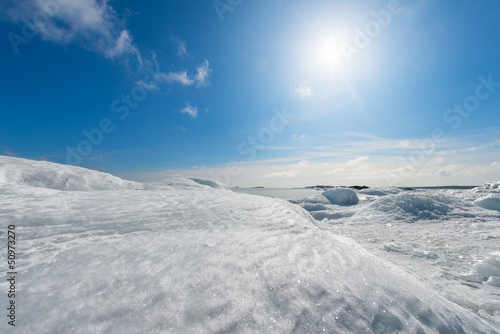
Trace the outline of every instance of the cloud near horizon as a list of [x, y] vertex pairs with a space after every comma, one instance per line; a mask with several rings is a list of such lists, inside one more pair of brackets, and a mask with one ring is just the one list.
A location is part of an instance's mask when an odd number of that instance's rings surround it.
[[[350, 134], [358, 138], [345, 145], [327, 146], [308, 152], [297, 150], [289, 151], [288, 157], [242, 162], [237, 164], [239, 172], [232, 175], [228, 175], [226, 165], [199, 168], [195, 171], [189, 168], [172, 171], [161, 171], [154, 173], [141, 173], [124, 175], [124, 177], [139, 181], [157, 181], [170, 176], [196, 176], [216, 179], [231, 186], [251, 187], [255, 186], [278, 187], [297, 187], [320, 184], [337, 185], [345, 185], [364, 184], [372, 187], [399, 186], [475, 185], [479, 185], [487, 181], [497, 180], [500, 173], [500, 160], [491, 160], [491, 153], [500, 143], [500, 141], [477, 142], [475, 146], [465, 146], [464, 142], [471, 142], [474, 137], [467, 138], [463, 135], [424, 152], [420, 148], [421, 139], [390, 139], [378, 138], [364, 134]], [[488, 139], [496, 131], [484, 134]], [[405, 148], [400, 148], [400, 143], [406, 140]], [[370, 145], [365, 141], [366, 137], [371, 139]], [[421, 152], [420, 157], [414, 153]], [[229, 176], [219, 179], [221, 175]]]

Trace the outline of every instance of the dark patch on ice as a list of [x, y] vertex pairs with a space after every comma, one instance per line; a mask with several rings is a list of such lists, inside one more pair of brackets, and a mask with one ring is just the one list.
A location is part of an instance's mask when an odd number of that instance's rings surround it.
[[[372, 322], [372, 328], [375, 333], [385, 334], [386, 333], [399, 333], [404, 330], [404, 325], [400, 319], [396, 316], [390, 312], [386, 311], [383, 311], [376, 314]], [[388, 331], [389, 328], [392, 331]]]

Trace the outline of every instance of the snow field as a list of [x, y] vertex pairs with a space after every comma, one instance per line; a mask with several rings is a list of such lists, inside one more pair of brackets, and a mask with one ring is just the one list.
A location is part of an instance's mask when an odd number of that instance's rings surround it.
[[[66, 191], [42, 188], [37, 180], [32, 188], [25, 177], [23, 185], [8, 183], [0, 184], [1, 220], [15, 225], [20, 237], [20, 260], [18, 270], [23, 283], [19, 287], [19, 333], [84, 333], [95, 332], [118, 333], [181, 333], [254, 332], [301, 333], [332, 332], [339, 333], [389, 333], [394, 332], [429, 333], [497, 333], [495, 329], [480, 317], [448, 300], [405, 269], [372, 254], [352, 239], [334, 234], [327, 221], [316, 222], [305, 210], [284, 200], [234, 193], [216, 185], [182, 179], [144, 185], [134, 190]], [[89, 186], [100, 179], [91, 171], [72, 170]], [[51, 173], [43, 177], [45, 184], [52, 186], [58, 174]], [[16, 168], [27, 168], [20, 159]], [[0, 289], [5, 290], [7, 282], [0, 282]], [[51, 171], [61, 167], [52, 163]]]

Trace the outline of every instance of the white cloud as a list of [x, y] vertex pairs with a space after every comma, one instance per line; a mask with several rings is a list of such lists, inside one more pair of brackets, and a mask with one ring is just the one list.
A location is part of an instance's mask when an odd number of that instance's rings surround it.
[[194, 83], [194, 79], [193, 81], [187, 74], [188, 73], [184, 71], [182, 72], [174, 72], [164, 73], [162, 76], [164, 81], [168, 83], [180, 83], [180, 84], [188, 86]]
[[[500, 162], [496, 161], [482, 164], [474, 164], [470, 165], [458, 162], [443, 162], [436, 165], [425, 165], [406, 174], [404, 170], [398, 167], [399, 159], [393, 157], [377, 159], [371, 157], [365, 164], [357, 166], [349, 166], [344, 163], [311, 163], [302, 165], [295, 163], [276, 166], [258, 164], [242, 163], [238, 165], [240, 172], [233, 175], [228, 179], [220, 180], [231, 186], [249, 187], [260, 185], [267, 187], [300, 187], [319, 184], [338, 185], [366, 185], [371, 187], [392, 185], [400, 186], [465, 185], [480, 185], [486, 181], [497, 180], [500, 172]], [[212, 178], [216, 175], [227, 175], [226, 164], [216, 167], [201, 167], [195, 170], [192, 169], [132, 174], [122, 176], [128, 179], [140, 181], [159, 181], [174, 175], [187, 177], [194, 176]], [[395, 175], [403, 175], [403, 178], [390, 178]]]
[[183, 109], [180, 110], [181, 113], [186, 114], [192, 117], [192, 118], [196, 118], [198, 113], [198, 111], [197, 107], [192, 107], [188, 101], [186, 105]]
[[349, 161], [345, 164], [348, 165], [358, 165], [364, 162], [370, 158], [367, 156], [361, 156]]
[[179, 41], [181, 40], [177, 41], [178, 45], [177, 50], [177, 55], [180, 57], [188, 56], [189, 55], [187, 51], [186, 44], [184, 41]]
[[304, 99], [312, 96], [312, 88], [309, 86], [304, 82], [303, 82], [296, 86], [294, 88], [294, 93], [300, 97], [300, 98]]
[[138, 80], [136, 83], [137, 85], [142, 86], [147, 90], [159, 90], [159, 87], [156, 81], [153, 80], [149, 82], [145, 82], [141, 80]]
[[[340, 133], [323, 137], [327, 138], [326, 145], [313, 147], [308, 150], [285, 150], [271, 159], [244, 161], [244, 155], [237, 167], [241, 171], [225, 180], [232, 186], [298, 187], [316, 184], [386, 186], [479, 185], [488, 180], [497, 180], [500, 173], [500, 164], [496, 148], [500, 141], [478, 140], [483, 139], [498, 138], [499, 128], [491, 130], [483, 130], [479, 133], [448, 135], [447, 140], [441, 143], [435, 143], [436, 148], [422, 151], [421, 147], [427, 138], [382, 138], [367, 134], [353, 133]], [[191, 171], [174, 171], [186, 176], [214, 177], [213, 175], [227, 174], [225, 165], [211, 167], [199, 168], [194, 176]], [[145, 174], [137, 175], [137, 180], [156, 181], [166, 177], [166, 173], [160, 172], [156, 174]], [[423, 148], [431, 148], [428, 144]], [[407, 144], [401, 145], [406, 140]]]
[[309, 136], [305, 134], [300, 134], [302, 135], [297, 134], [294, 134], [293, 133], [292, 138], [297, 139], [305, 139], [309, 138]]
[[208, 60], [206, 60], [196, 68], [196, 72], [197, 71], [196, 75], [189, 76], [186, 71], [162, 73], [162, 78], [165, 82], [170, 83], [179, 83], [185, 86], [190, 86], [196, 83], [198, 87], [204, 87], [210, 84], [209, 78], [212, 72], [212, 70], [209, 66]]
[[179, 125], [174, 127], [173, 126], [172, 130], [177, 133], [180, 132], [185, 132], [188, 130], [183, 126], [185, 125]]
[[299, 171], [295, 170], [286, 170], [288, 171], [277, 172], [268, 174], [261, 176], [264, 178], [294, 178], [298, 176], [299, 175]]
[[207, 86], [210, 84], [209, 80], [210, 74], [211, 76], [212, 69], [210, 69], [208, 60], [205, 60], [197, 69], [197, 73], [195, 79], [197, 83], [198, 86], [203, 87]]
[[[140, 63], [142, 63], [141, 55], [133, 43], [132, 38], [123, 21], [108, 3], [104, 0], [82, 0], [60, 1], [32, 0], [20, 1], [6, 0], [3, 18], [14, 23], [24, 24], [27, 22], [34, 27], [41, 39], [64, 45], [75, 43], [86, 49], [102, 54], [109, 58], [127, 57], [132, 56]], [[39, 18], [33, 22], [33, 17]]]

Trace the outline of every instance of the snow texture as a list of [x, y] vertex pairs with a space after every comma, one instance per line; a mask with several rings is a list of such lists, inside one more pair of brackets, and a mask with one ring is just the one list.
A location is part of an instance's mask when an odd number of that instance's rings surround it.
[[[0, 157], [4, 185], [0, 189], [0, 215], [3, 226], [16, 225], [20, 258], [17, 269], [20, 274], [17, 332], [23, 333], [290, 333], [498, 333], [492, 325], [472, 311], [457, 304], [401, 266], [373, 254], [348, 237], [335, 234], [328, 224], [314, 220], [304, 209], [285, 200], [236, 193], [187, 179], [171, 180], [130, 189], [108, 189], [136, 185], [101, 173], [49, 163], [27, 162], [21, 159]], [[432, 203], [415, 198], [416, 204], [434, 214], [449, 212], [453, 205], [447, 197]], [[397, 203], [405, 198], [395, 198], [385, 205], [415, 216], [414, 209], [405, 210]], [[78, 186], [69, 187], [59, 182], [58, 170], [70, 180], [78, 180]], [[12, 176], [12, 169], [22, 170], [22, 176]], [[7, 291], [6, 280], [0, 282], [0, 290]], [[496, 273], [495, 269], [486, 272], [480, 267], [481, 275]], [[0, 261], [6, 264], [6, 254], [2, 251]], [[60, 191], [67, 190], [83, 190], [86, 186], [94, 191]], [[41, 167], [38, 171], [31, 171], [28, 166]], [[39, 175], [34, 180], [24, 175]], [[109, 191], [95, 191], [103, 189], [103, 182]], [[336, 206], [348, 210], [353, 208]]]
[[[282, 190], [267, 189], [262, 195], [281, 197], [306, 209], [326, 231], [352, 238], [372, 253], [403, 268], [416, 279], [449, 300], [480, 316], [492, 324], [500, 333], [500, 295], [499, 291], [500, 279], [495, 273], [488, 273], [483, 270], [491, 266], [494, 258], [498, 260], [498, 240], [500, 240], [500, 212], [493, 210], [486, 210], [476, 205], [478, 199], [487, 196], [491, 197], [499, 195], [493, 190], [498, 182], [487, 182], [486, 186], [473, 189], [417, 189], [410, 192], [395, 188], [375, 188], [356, 191], [359, 199], [358, 206], [342, 206], [330, 204], [320, 193], [304, 195], [303, 191], [289, 189], [287, 194]], [[257, 190], [251, 193], [258, 194]]]

